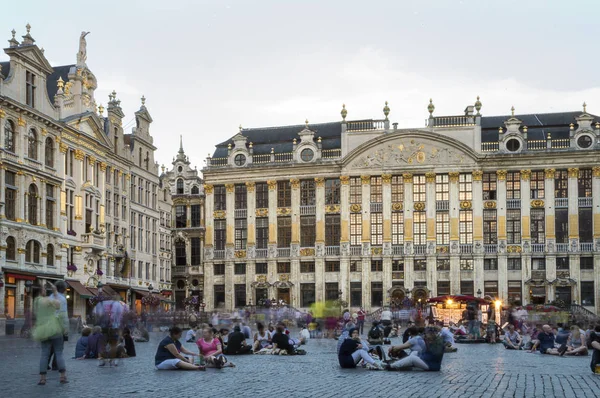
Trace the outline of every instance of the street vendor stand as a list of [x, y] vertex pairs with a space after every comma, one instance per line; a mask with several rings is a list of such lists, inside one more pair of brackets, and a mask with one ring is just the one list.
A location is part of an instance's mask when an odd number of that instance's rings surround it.
[[444, 295], [431, 298], [427, 300], [428, 304], [428, 315], [431, 314], [435, 320], [443, 321], [445, 325], [449, 324], [451, 322], [458, 323], [463, 317], [464, 312], [470, 304], [474, 304], [481, 310], [483, 323], [487, 323], [487, 314], [488, 306], [492, 304], [488, 300], [467, 295]]

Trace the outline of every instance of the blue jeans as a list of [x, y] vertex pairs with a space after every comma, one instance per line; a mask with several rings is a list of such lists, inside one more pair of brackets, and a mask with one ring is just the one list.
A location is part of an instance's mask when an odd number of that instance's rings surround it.
[[53, 347], [55, 356], [57, 363], [59, 372], [63, 374], [66, 370], [65, 361], [63, 356], [64, 342], [63, 335], [57, 335], [49, 339], [41, 342], [42, 352], [40, 362], [40, 375], [46, 375], [51, 351]]

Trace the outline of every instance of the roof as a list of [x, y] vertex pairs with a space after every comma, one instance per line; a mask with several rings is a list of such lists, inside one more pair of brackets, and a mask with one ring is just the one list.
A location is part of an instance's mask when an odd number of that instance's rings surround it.
[[[254, 154], [267, 154], [271, 152], [272, 147], [276, 153], [293, 152], [293, 138], [299, 138], [298, 134], [307, 126], [303, 125], [296, 125], [272, 127], [242, 129], [240, 133], [247, 138], [247, 143], [252, 142]], [[325, 149], [341, 148], [341, 122], [329, 122], [331, 123], [309, 124], [308, 128], [315, 133], [315, 138], [322, 137], [322, 148]], [[227, 157], [227, 147], [229, 143], [234, 144], [231, 138], [217, 145], [213, 157]]]
[[77, 66], [74, 64], [68, 65], [53, 67], [53, 74], [49, 75], [46, 81], [48, 96], [51, 103], [54, 103], [54, 97], [56, 94], [58, 89], [56, 84], [60, 76], [65, 83], [68, 81], [68, 75], [71, 68]]
[[2, 74], [5, 78], [9, 76], [10, 72], [10, 62], [8, 61], [4, 61], [6, 62], [0, 62], [0, 64], [2, 72], [1, 72]]

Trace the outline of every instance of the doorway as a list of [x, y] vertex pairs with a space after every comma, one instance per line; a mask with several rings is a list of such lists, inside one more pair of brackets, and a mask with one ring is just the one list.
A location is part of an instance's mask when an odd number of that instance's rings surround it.
[[277, 297], [278, 301], [284, 300], [283, 301], [284, 303], [290, 305], [290, 289], [288, 288], [279, 288], [278, 291], [278, 295]]
[[558, 286], [560, 287], [556, 287], [555, 301], [563, 301], [566, 305], [570, 305], [572, 302], [572, 288], [569, 286]]

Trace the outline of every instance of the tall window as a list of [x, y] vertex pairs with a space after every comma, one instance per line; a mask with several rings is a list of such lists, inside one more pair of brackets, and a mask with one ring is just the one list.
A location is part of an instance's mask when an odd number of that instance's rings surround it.
[[235, 284], [234, 287], [234, 292], [235, 302], [234, 304], [235, 308], [242, 308], [246, 306], [246, 285], [244, 284]]
[[74, 191], [72, 190], [67, 189], [66, 192], [66, 201], [67, 223], [67, 228], [68, 232], [73, 230], [74, 228]]
[[16, 139], [14, 129], [14, 124], [11, 120], [7, 120], [5, 123], [5, 133], [4, 146], [5, 150], [9, 151], [14, 153], [16, 150], [16, 145], [15, 147]]
[[459, 175], [459, 200], [463, 201], [464, 200], [472, 200], [472, 174], [465, 174], [463, 173]]
[[350, 245], [360, 245], [362, 240], [362, 215], [359, 213], [350, 213]]
[[327, 179], [325, 182], [325, 204], [329, 205], [334, 204], [340, 204], [340, 187], [341, 187], [339, 179]]
[[375, 260], [371, 260], [371, 272], [382, 272], [383, 270], [383, 262], [381, 259], [377, 259]]
[[246, 250], [247, 234], [247, 219], [243, 218], [241, 219], [235, 219], [235, 250]]
[[36, 75], [28, 71], [26, 71], [26, 104], [31, 107], [35, 107], [36, 87]]
[[301, 230], [301, 247], [314, 247], [316, 239], [316, 221], [315, 216], [303, 216], [300, 218]]
[[269, 235], [269, 231], [268, 218], [256, 218], [256, 249], [266, 249], [268, 245]]
[[187, 209], [185, 205], [177, 205], [176, 207], [175, 205], [176, 219], [176, 228], [186, 228], [187, 222]]
[[520, 189], [521, 183], [520, 176], [520, 172], [516, 171], [517, 172], [508, 172], [506, 176], [506, 189], [507, 199], [520, 199], [521, 197]]
[[414, 245], [425, 245], [427, 236], [426, 231], [426, 213], [421, 211], [415, 211], [413, 214], [413, 240]]
[[355, 307], [361, 307], [362, 305], [362, 283], [360, 282], [351, 282], [350, 287], [350, 306]]
[[436, 180], [436, 201], [449, 201], [449, 178], [447, 174], [439, 174], [435, 176]]
[[497, 244], [497, 211], [494, 209], [483, 209], [483, 232], [484, 244]]
[[16, 260], [16, 245], [15, 240], [13, 237], [9, 236], [6, 240], [6, 247], [7, 245], [6, 252], [6, 260], [12, 260], [12, 261]]
[[54, 167], [54, 143], [52, 139], [53, 138], [47, 137], [45, 143], [45, 165], [49, 167]]
[[507, 244], [521, 244], [521, 213], [520, 209], [506, 209], [506, 220]]
[[49, 244], [47, 245], [46, 254], [46, 262], [48, 266], [54, 266], [55, 255], [54, 254], [54, 249], [53, 245]]
[[201, 221], [201, 205], [197, 204], [195, 205], [191, 205], [191, 227], [195, 228], [200, 227]]
[[181, 179], [177, 179], [176, 184], [176, 193], [179, 194], [184, 194], [184, 183], [183, 179], [179, 178]]
[[472, 210], [463, 210], [459, 212], [459, 240], [460, 244], [473, 244], [473, 214]]
[[438, 271], [449, 271], [450, 269], [450, 260], [448, 259], [444, 259], [438, 258], [436, 262], [436, 266]]
[[179, 266], [184, 266], [187, 264], [186, 251], [186, 244], [184, 240], [177, 240], [175, 243], [175, 249], [176, 265]]
[[290, 273], [291, 271], [291, 263], [289, 262], [278, 262], [277, 265], [277, 273]]
[[595, 306], [595, 295], [594, 282], [590, 281], [586, 282], [582, 281], [580, 286], [581, 292], [581, 304], [584, 306]]
[[315, 283], [303, 283], [300, 285], [301, 303], [301, 307], [307, 308], [311, 306], [316, 301], [315, 294]]
[[337, 300], [339, 292], [338, 287], [338, 283], [336, 282], [332, 282], [330, 283], [326, 283], [325, 286], [325, 299], [329, 301]]
[[25, 258], [25, 262], [37, 264], [41, 263], [40, 262], [40, 243], [34, 240], [31, 240], [27, 242], [26, 247]]
[[460, 284], [460, 290], [461, 294], [466, 295], [474, 295], [474, 282], [472, 281], [461, 281]]
[[291, 207], [291, 186], [290, 181], [277, 181], [277, 207]]
[[395, 245], [400, 245], [404, 243], [404, 215], [402, 211], [398, 212], [392, 212], [392, 244]]
[[426, 179], [424, 175], [417, 175], [413, 177], [413, 202], [426, 202]]
[[578, 188], [578, 197], [592, 197], [592, 169], [579, 169]]
[[46, 184], [46, 210], [45, 219], [47, 228], [52, 229], [54, 228], [54, 216], [55, 206], [56, 200], [54, 194], [54, 186], [50, 184]]
[[215, 229], [214, 234], [214, 238], [215, 250], [224, 250], [226, 241], [226, 220], [214, 220], [214, 227]]
[[370, 213], [371, 239], [371, 245], [380, 246], [383, 242], [383, 213]]
[[292, 226], [291, 217], [277, 217], [277, 228], [278, 236], [277, 234], [278, 243], [278, 247], [282, 248], [286, 248], [290, 246], [291, 242], [291, 230]]
[[326, 239], [325, 246], [339, 246], [341, 237], [340, 219], [340, 215], [325, 215], [325, 241]]
[[6, 170], [5, 173], [5, 186], [6, 184], [5, 193], [5, 214], [7, 219], [10, 220], [15, 221], [16, 217], [16, 196], [17, 192], [16, 181], [16, 175], [14, 172]]
[[545, 195], [545, 173], [542, 169], [537, 171], [531, 171], [530, 184], [531, 199], [543, 199]]
[[220, 185], [218, 186], [214, 186], [214, 210], [226, 210], [226, 189], [224, 185]]
[[302, 180], [300, 183], [300, 206], [312, 206], [316, 205], [315, 180]]
[[485, 259], [484, 260], [484, 270], [488, 271], [493, 270], [497, 271], [498, 269], [498, 263], [496, 258], [487, 258]]
[[568, 209], [562, 208], [558, 208], [560, 209], [555, 209], [555, 227], [556, 243], [568, 243]]
[[247, 189], [245, 184], [239, 184], [235, 185], [235, 209], [247, 209]]
[[255, 274], [267, 274], [268, 272], [268, 263], [256, 263], [255, 266]]
[[315, 271], [315, 262], [309, 262], [304, 261], [300, 262], [300, 272], [303, 273], [314, 273]]
[[494, 172], [490, 173], [484, 173], [482, 177], [483, 200], [497, 200], [497, 174]]
[[448, 245], [449, 243], [450, 232], [449, 221], [449, 212], [436, 212], [436, 240], [438, 245]]
[[392, 200], [393, 203], [402, 203], [404, 200], [404, 185], [403, 176], [399, 175], [394, 175], [391, 182]]
[[259, 208], [268, 208], [269, 206], [268, 202], [269, 204], [268, 185], [265, 183], [256, 183], [255, 187], [256, 201], [256, 207]]
[[545, 242], [545, 209], [531, 209], [530, 215], [531, 221], [531, 243], [536, 244], [541, 244]]
[[588, 242], [588, 243], [593, 241], [593, 223], [592, 208], [579, 208], [579, 241], [582, 242]]
[[382, 181], [382, 177], [378, 176], [373, 176], [370, 180], [370, 202], [373, 203], [382, 203], [383, 201]]
[[350, 203], [355, 204], [361, 204], [362, 202], [362, 185], [360, 177], [351, 177], [350, 180]]
[[30, 184], [28, 192], [28, 219], [30, 224], [34, 225], [38, 225], [38, 203], [37, 194], [38, 190], [35, 184]]
[[371, 285], [371, 305], [374, 306], [379, 306], [383, 305], [383, 283], [379, 282], [372, 282]]
[[216, 308], [220, 307], [220, 306], [224, 305], [225, 301], [225, 285], [220, 284], [222, 285], [214, 285], [214, 303]]
[[507, 263], [507, 270], [521, 270], [522, 268], [521, 262], [521, 258], [508, 258]]
[[33, 159], [37, 160], [38, 156], [38, 141], [37, 132], [33, 128], [29, 130], [28, 137], [28, 158]]
[[568, 170], [556, 170], [554, 178], [555, 198], [568, 198]]
[[437, 284], [437, 294], [440, 295], [449, 295], [450, 293], [450, 282], [448, 281], [438, 281]]
[[193, 266], [202, 264], [201, 263], [201, 241], [199, 237], [192, 237], [191, 240], [191, 265]]
[[496, 281], [484, 281], [484, 295], [487, 296], [494, 297], [492, 298], [498, 297], [498, 282]]

